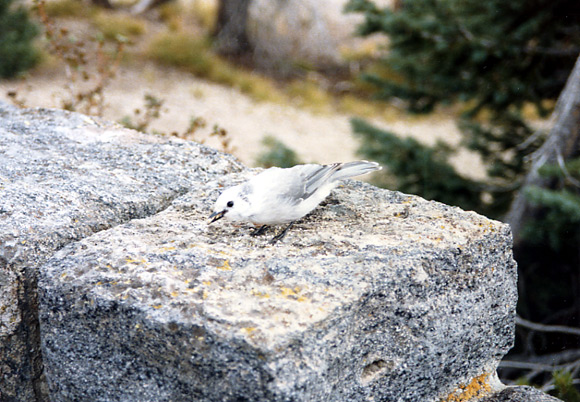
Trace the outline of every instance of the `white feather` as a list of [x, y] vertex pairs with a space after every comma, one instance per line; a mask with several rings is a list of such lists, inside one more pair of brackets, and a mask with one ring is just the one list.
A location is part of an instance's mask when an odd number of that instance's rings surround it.
[[214, 207], [214, 215], [219, 215], [231, 221], [252, 223], [258, 225], [275, 225], [293, 222], [308, 214], [327, 197], [340, 180], [364, 174], [381, 169], [378, 163], [365, 161], [346, 162], [329, 165], [306, 164], [284, 169], [275, 167], [267, 169], [244, 183], [224, 191], [217, 200]]

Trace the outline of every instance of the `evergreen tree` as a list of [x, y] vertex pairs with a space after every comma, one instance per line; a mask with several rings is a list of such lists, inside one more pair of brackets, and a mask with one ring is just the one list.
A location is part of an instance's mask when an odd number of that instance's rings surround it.
[[[484, 185], [492, 196], [497, 218], [508, 209], [513, 194], [506, 195], [525, 171], [524, 157], [540, 145], [541, 136], [534, 141], [528, 141], [533, 131], [522, 117], [521, 110], [526, 103], [535, 105], [540, 115], [544, 116], [550, 111], [544, 106], [547, 100], [555, 100], [565, 83], [580, 50], [580, 2], [573, 0], [518, 0], [507, 2], [500, 0], [481, 1], [473, 0], [423, 0], [403, 1], [400, 9], [379, 8], [371, 0], [350, 0], [347, 10], [365, 13], [366, 20], [359, 28], [360, 35], [368, 35], [380, 32], [388, 36], [390, 45], [382, 63], [389, 72], [388, 77], [366, 74], [363, 78], [376, 86], [378, 98], [389, 99], [395, 97], [405, 100], [411, 112], [422, 113], [431, 112], [438, 103], [462, 102], [467, 109], [459, 123], [464, 135], [464, 144], [479, 153], [487, 164], [491, 182]], [[439, 194], [432, 197], [436, 199], [447, 194]], [[478, 210], [485, 210], [483, 203]]]
[[[396, 188], [484, 213], [495, 218], [502, 218], [515, 199], [533, 206], [533, 210], [526, 208], [527, 217], [521, 226], [521, 240], [514, 249], [520, 272], [520, 288], [519, 313], [532, 320], [574, 326], [580, 326], [580, 252], [580, 173], [579, 166], [580, 148], [577, 133], [572, 141], [558, 141], [558, 132], [534, 132], [523, 113], [524, 106], [533, 104], [539, 116], [547, 116], [561, 91], [560, 103], [570, 104], [563, 132], [580, 132], [580, 118], [573, 113], [580, 99], [580, 90], [569, 90], [570, 103], [562, 92], [580, 52], [580, 3], [576, 0], [410, 0], [397, 2], [395, 8], [380, 8], [369, 0], [349, 0], [347, 11], [364, 13], [365, 19], [358, 32], [362, 35], [381, 33], [388, 36], [389, 48], [382, 61], [384, 74], [364, 75], [363, 79], [375, 85], [377, 97], [384, 99], [399, 98], [406, 102], [409, 112], [430, 113], [439, 104], [460, 103], [465, 110], [458, 122], [463, 135], [463, 144], [481, 155], [487, 167], [488, 179], [480, 183], [460, 177], [447, 161], [452, 151], [412, 144], [354, 118], [353, 129], [364, 140], [360, 152], [388, 167]], [[542, 353], [578, 344], [578, 338], [547, 336], [535, 338], [534, 347], [543, 347]]]
[[29, 19], [28, 12], [22, 7], [13, 7], [13, 0], [0, 0], [0, 78], [10, 78], [34, 66], [38, 60], [39, 56], [37, 51], [33, 46], [32, 41], [38, 33], [38, 29]]
[[434, 199], [449, 204], [460, 205], [469, 211], [481, 206], [482, 188], [478, 183], [460, 176], [454, 169], [447, 160], [452, 150], [442, 142], [431, 148], [421, 144], [413, 138], [401, 138], [394, 134], [374, 127], [361, 119], [353, 119], [352, 124], [354, 129], [363, 139], [362, 145], [359, 151], [366, 157], [373, 160], [381, 161], [389, 167], [388, 176], [383, 178], [383, 182], [375, 184], [387, 187], [391, 187], [407, 193], [420, 194], [427, 199]]

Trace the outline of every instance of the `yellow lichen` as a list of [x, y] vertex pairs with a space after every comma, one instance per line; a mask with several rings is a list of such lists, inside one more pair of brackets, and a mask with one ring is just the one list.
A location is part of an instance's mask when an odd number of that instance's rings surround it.
[[478, 398], [482, 397], [491, 392], [491, 388], [487, 381], [489, 374], [485, 373], [473, 378], [468, 385], [461, 384], [444, 399], [441, 400], [441, 402], [468, 402], [474, 398]]
[[251, 295], [261, 298], [270, 298], [270, 296], [268, 293], [259, 291], [255, 289], [251, 289], [250, 294], [251, 292]]
[[294, 289], [286, 287], [281, 287], [280, 290], [283, 297], [295, 299], [296, 301], [303, 302], [307, 300], [309, 300], [304, 296], [299, 294], [301, 291], [300, 287], [295, 287]]
[[250, 335], [257, 329], [254, 327], [244, 327], [246, 328], [241, 328], [241, 331], [248, 335]]
[[285, 297], [292, 296], [296, 296], [297, 293], [300, 289], [297, 287], [294, 289], [289, 288], [285, 287], [281, 287], [280, 290], [283, 296]]
[[231, 268], [229, 264], [229, 260], [224, 260], [223, 265], [217, 267], [218, 269], [227, 271], [231, 271]]

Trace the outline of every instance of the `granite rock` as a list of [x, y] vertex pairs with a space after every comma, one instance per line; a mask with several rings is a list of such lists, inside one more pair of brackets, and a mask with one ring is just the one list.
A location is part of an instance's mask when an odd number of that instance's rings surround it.
[[100, 121], [78, 114], [55, 110], [33, 109], [23, 110], [0, 103], [0, 390], [0, 401], [23, 401], [46, 400], [38, 325], [37, 285], [38, 269], [54, 252], [68, 244], [132, 219], [151, 215], [167, 207], [173, 199], [187, 192], [192, 183], [212, 175], [242, 169], [235, 160], [212, 149], [187, 142], [146, 135], [124, 129], [118, 125]]
[[248, 225], [235, 226], [223, 221], [206, 224], [213, 203], [223, 188], [241, 182], [254, 173], [230, 157], [198, 144], [144, 135], [78, 114], [42, 109], [22, 110], [0, 105], [0, 374], [0, 401], [452, 401], [487, 398], [491, 401], [537, 400], [538, 391], [522, 387], [504, 389], [494, 373], [499, 361], [512, 345], [516, 298], [516, 267], [512, 257], [509, 227], [471, 212], [349, 180], [335, 190], [325, 203], [296, 224], [281, 243], [269, 245], [274, 229], [261, 237], [251, 237]]
[[517, 386], [513, 387], [508, 387], [501, 391], [481, 399], [480, 402], [561, 402], [561, 400], [546, 394], [535, 388], [528, 386]]
[[55, 400], [84, 400], [227, 401], [436, 401], [477, 376], [487, 377], [481, 388], [494, 390], [495, 367], [512, 345], [516, 296], [516, 276], [509, 227], [470, 212], [352, 181], [335, 191], [326, 204], [298, 223], [282, 242], [271, 247], [268, 237], [251, 237], [247, 226], [236, 227], [223, 221], [208, 226], [207, 217], [221, 189], [245, 180], [251, 172], [244, 171], [200, 182], [158, 214], [142, 219], [135, 219], [72, 244], [57, 252], [40, 270], [40, 314], [47, 380]]

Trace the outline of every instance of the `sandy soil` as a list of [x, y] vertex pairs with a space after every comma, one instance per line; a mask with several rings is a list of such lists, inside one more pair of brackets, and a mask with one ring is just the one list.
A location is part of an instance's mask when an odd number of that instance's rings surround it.
[[[207, 121], [207, 127], [196, 134], [198, 140], [206, 138], [215, 124], [226, 129], [234, 147], [234, 154], [247, 165], [254, 166], [257, 157], [264, 149], [261, 140], [271, 134], [296, 151], [302, 160], [308, 162], [327, 163], [357, 159], [358, 140], [352, 134], [349, 122], [350, 116], [336, 113], [316, 114], [307, 110], [285, 105], [256, 102], [236, 90], [197, 79], [190, 74], [167, 68], [161, 68], [151, 63], [138, 67], [123, 68], [105, 92], [106, 108], [103, 114], [104, 119], [119, 121], [122, 117], [133, 115], [135, 108], [144, 108], [144, 94], [148, 93], [165, 101], [161, 116], [148, 129], [166, 133], [185, 131], [192, 117], [201, 117]], [[67, 94], [65, 88], [66, 80], [64, 71], [45, 69], [34, 73], [24, 80], [0, 81], [0, 100], [10, 101], [7, 92], [15, 90], [28, 107], [59, 107]], [[437, 140], [443, 140], [455, 145], [459, 141], [460, 135], [451, 116], [434, 115], [420, 119], [403, 116], [395, 122], [373, 121], [376, 125], [404, 135], [410, 135], [427, 144], [432, 144]], [[483, 177], [484, 172], [482, 165], [474, 154], [464, 151], [455, 157], [453, 162], [462, 174], [477, 178]], [[206, 140], [206, 144], [219, 147], [219, 142], [213, 137]]]

